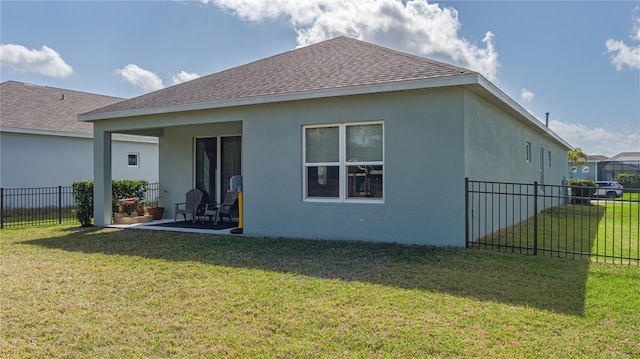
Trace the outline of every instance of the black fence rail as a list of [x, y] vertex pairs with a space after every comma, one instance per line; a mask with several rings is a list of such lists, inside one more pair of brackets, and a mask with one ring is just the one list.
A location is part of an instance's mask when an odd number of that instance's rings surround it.
[[515, 183], [474, 181], [466, 179], [466, 248], [476, 248], [536, 255], [589, 259], [599, 262], [640, 265], [640, 189], [624, 189], [624, 194], [618, 198], [597, 197], [598, 192], [585, 198], [581, 193], [590, 193], [587, 187], [572, 187], [568, 186]]
[[57, 186], [59, 187], [25, 188], [0, 188], [0, 229], [9, 228], [17, 228], [31, 226], [38, 226], [53, 225], [75, 220], [73, 209], [74, 207], [71, 187]]
[[[75, 214], [75, 207], [72, 186], [59, 186], [57, 187], [25, 188], [0, 188], [0, 229], [11, 228], [22, 228], [34, 226], [49, 226], [69, 222], [77, 221]], [[160, 197], [160, 183], [152, 183], [147, 186], [144, 194], [146, 203], [157, 201]]]
[[150, 183], [146, 186], [144, 195], [145, 201], [146, 206], [157, 206], [159, 203], [162, 193], [161, 194], [162, 187], [160, 183]]

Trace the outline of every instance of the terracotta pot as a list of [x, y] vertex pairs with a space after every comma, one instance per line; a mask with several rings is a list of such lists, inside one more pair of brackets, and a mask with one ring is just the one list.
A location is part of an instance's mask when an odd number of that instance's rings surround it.
[[147, 210], [150, 215], [152, 215], [154, 220], [158, 220], [162, 219], [164, 212], [165, 207], [148, 207]]

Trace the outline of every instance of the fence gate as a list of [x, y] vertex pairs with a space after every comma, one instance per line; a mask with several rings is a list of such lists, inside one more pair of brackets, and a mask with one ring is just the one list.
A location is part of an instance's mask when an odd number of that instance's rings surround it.
[[622, 197], [613, 199], [594, 195], [587, 197], [578, 196], [582, 188], [573, 187], [574, 195], [569, 185], [549, 185], [517, 183], [473, 181], [465, 179], [466, 197], [466, 247], [536, 255], [589, 259], [601, 262], [640, 265], [640, 189], [625, 189]]

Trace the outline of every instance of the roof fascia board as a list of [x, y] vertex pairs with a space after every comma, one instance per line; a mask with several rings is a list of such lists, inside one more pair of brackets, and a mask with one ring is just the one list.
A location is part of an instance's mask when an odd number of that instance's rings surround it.
[[158, 144], [159, 142], [158, 138], [156, 137], [142, 136], [133, 135], [119, 134], [115, 134], [115, 132], [112, 136], [112, 141], [127, 142], [137, 143], [141, 143]]
[[[39, 130], [18, 128], [6, 127], [0, 127], [0, 132], [21, 134], [28, 135], [37, 135], [63, 137], [93, 139], [93, 133], [80, 133], [57, 131]], [[114, 134], [111, 138], [115, 141], [142, 143], [158, 143], [158, 139], [155, 137], [134, 135], [118, 134]]]
[[64, 131], [57, 131], [34, 129], [30, 129], [10, 127], [0, 127], [0, 132], [15, 133], [24, 134], [53, 136], [64, 137], [89, 138], [93, 138], [93, 134], [91, 133], [68, 132]]
[[291, 93], [260, 96], [228, 100], [175, 106], [139, 109], [91, 114], [83, 114], [78, 116], [79, 121], [90, 121], [137, 116], [153, 115], [189, 111], [202, 110], [282, 102], [325, 98], [379, 93], [443, 87], [468, 85], [477, 83], [478, 74], [474, 73], [433, 78], [364, 85], [349, 87], [324, 89]]

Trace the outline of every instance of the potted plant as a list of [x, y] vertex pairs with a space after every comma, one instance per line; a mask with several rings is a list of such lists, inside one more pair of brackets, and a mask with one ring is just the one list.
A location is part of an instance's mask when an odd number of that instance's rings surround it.
[[147, 207], [147, 211], [153, 218], [153, 220], [159, 220], [163, 218], [165, 208], [159, 205], [159, 201], [162, 197], [162, 193], [167, 191], [160, 185], [158, 189], [158, 194], [153, 200], [149, 202]]

